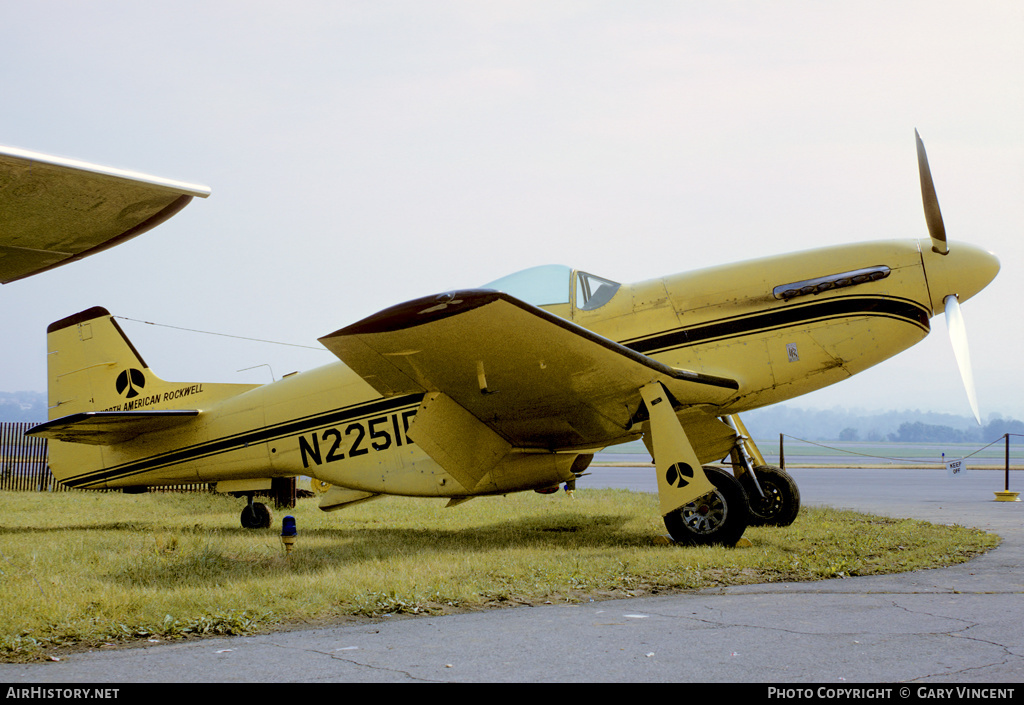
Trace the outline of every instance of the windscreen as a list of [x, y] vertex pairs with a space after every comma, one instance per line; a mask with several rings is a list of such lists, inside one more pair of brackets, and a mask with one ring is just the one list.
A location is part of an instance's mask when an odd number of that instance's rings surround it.
[[563, 265], [542, 265], [517, 272], [484, 285], [483, 288], [501, 291], [535, 306], [569, 303], [572, 269]]

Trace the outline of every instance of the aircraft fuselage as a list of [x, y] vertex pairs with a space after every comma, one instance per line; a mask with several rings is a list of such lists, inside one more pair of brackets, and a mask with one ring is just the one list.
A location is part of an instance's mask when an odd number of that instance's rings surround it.
[[[956, 290], [962, 302], [986, 285], [999, 269], [994, 256], [966, 245], [943, 256], [932, 252], [926, 239], [861, 243], [759, 259], [622, 285], [611, 299], [595, 310], [584, 310], [573, 300], [544, 309], [669, 366], [737, 380], [740, 388], [722, 405], [697, 410], [713, 418], [784, 401], [841, 381], [910, 347], [929, 333], [931, 317], [943, 309], [938, 293]], [[146, 388], [157, 391], [147, 409], [199, 408], [201, 413], [189, 424], [145, 433], [131, 442], [87, 447], [56, 441], [50, 451], [55, 472], [67, 485], [89, 488], [120, 487], [307, 475], [339, 487], [374, 494], [453, 497], [514, 491], [549, 486], [572, 478], [575, 458], [594, 448], [528, 449], [514, 467], [490, 477], [486, 486], [468, 489], [435, 462], [413, 441], [416, 416], [423, 394], [383, 397], [340, 361], [228, 396], [221, 385], [175, 385], [159, 380], [145, 367]], [[633, 426], [608, 437], [603, 446], [638, 439], [641, 429]], [[109, 365], [108, 407], [113, 404], [117, 377], [129, 364]], [[51, 391], [52, 418], [65, 414], [68, 402]], [[186, 402], [173, 388], [192, 387]], [[96, 408], [106, 408], [94, 392]]]

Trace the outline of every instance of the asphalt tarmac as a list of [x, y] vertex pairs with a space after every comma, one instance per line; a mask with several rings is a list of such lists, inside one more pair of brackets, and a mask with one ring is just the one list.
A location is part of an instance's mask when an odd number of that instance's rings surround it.
[[[0, 666], [0, 684], [452, 682], [580, 683], [601, 682], [753, 683], [770, 687], [813, 683], [831, 688], [814, 694], [836, 697], [859, 684], [894, 684], [889, 698], [922, 698], [942, 694], [927, 684], [972, 684], [994, 689], [984, 693], [1019, 696], [1024, 690], [1011, 687], [1024, 679], [1024, 503], [994, 502], [994, 491], [1003, 489], [1003, 472], [972, 470], [964, 477], [950, 478], [941, 470], [791, 469], [806, 505], [831, 505], [879, 514], [978, 527], [1003, 536], [1002, 546], [961, 566], [906, 574], [712, 589], [695, 593], [576, 604], [518, 608], [438, 617], [390, 618], [327, 628], [244, 637], [222, 638], [73, 654], [58, 662]], [[617, 486], [653, 490], [653, 471], [645, 469], [598, 468], [577, 487]], [[1012, 473], [1010, 489], [1018, 489], [1024, 474]]]

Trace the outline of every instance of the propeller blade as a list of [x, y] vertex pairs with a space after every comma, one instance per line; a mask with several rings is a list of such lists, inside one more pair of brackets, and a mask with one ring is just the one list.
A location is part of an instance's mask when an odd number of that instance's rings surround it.
[[981, 422], [977, 401], [968, 347], [966, 331], [957, 295], [950, 295], [945, 298], [945, 313], [947, 328], [960, 372], [974, 416], [980, 426]]
[[928, 230], [933, 243], [933, 250], [940, 254], [948, 253], [948, 247], [944, 225], [924, 146], [919, 134], [915, 128], [915, 133], [923, 204]]

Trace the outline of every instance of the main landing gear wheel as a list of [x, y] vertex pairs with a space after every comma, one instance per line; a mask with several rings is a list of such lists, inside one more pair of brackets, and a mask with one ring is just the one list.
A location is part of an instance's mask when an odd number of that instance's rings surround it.
[[673, 539], [678, 543], [692, 545], [714, 545], [734, 546], [742, 536], [749, 522], [749, 512], [746, 493], [738, 481], [730, 474], [716, 467], [704, 467], [705, 474], [716, 489], [664, 517], [665, 525]]
[[780, 468], [773, 466], [759, 466], [754, 469], [759, 484], [764, 494], [764, 499], [759, 495], [748, 479], [745, 484], [750, 506], [751, 525], [788, 526], [796, 519], [800, 506], [800, 495], [796, 484], [790, 475]]
[[272, 520], [272, 516], [270, 511], [265, 504], [256, 502], [251, 502], [241, 510], [241, 524], [243, 528], [255, 529], [256, 528], [268, 528], [271, 524]]

